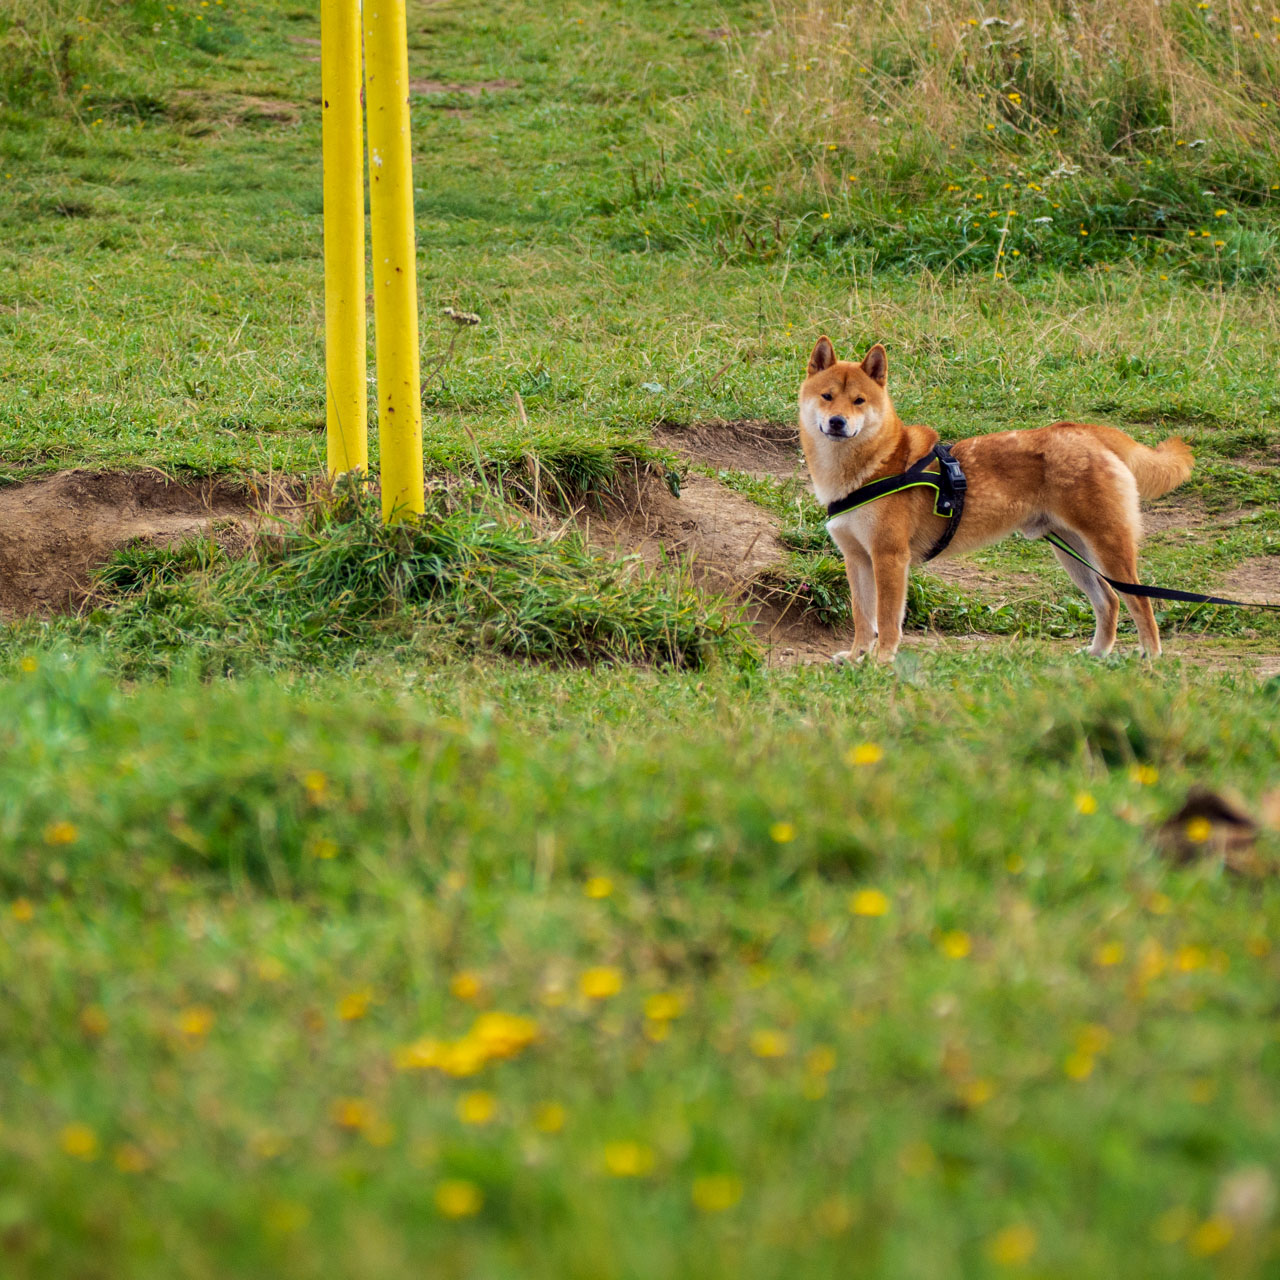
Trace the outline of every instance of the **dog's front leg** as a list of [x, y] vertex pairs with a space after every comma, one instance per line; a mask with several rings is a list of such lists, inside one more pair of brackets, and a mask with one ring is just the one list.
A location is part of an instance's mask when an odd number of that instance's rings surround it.
[[876, 612], [879, 641], [877, 651], [878, 660], [885, 662], [893, 661], [901, 641], [910, 564], [910, 550], [905, 547], [877, 548], [872, 556], [876, 597]]
[[846, 533], [833, 531], [833, 537], [842, 552], [850, 591], [851, 608], [854, 624], [853, 648], [833, 655], [836, 661], [859, 661], [874, 647], [876, 639], [876, 624], [875, 620], [876, 594], [874, 571], [870, 554], [856, 538]]

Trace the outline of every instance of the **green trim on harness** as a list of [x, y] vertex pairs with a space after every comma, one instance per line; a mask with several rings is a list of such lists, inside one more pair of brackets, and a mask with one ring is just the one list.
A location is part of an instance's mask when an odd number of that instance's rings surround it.
[[[884, 497], [916, 487], [929, 487], [935, 490], [934, 514], [948, 521], [944, 531], [923, 559], [929, 562], [949, 545], [959, 524], [963, 511], [967, 484], [962, 470], [947, 445], [940, 443], [903, 473], [874, 481], [827, 505], [828, 520]], [[928, 470], [936, 460], [939, 468], [937, 472]]]

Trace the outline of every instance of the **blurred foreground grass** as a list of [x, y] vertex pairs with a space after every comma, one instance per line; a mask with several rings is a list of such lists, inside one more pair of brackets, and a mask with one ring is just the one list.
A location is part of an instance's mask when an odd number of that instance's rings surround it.
[[801, 670], [787, 674], [547, 673], [477, 665], [406, 674], [390, 665], [354, 689], [322, 696], [261, 681], [145, 688], [127, 696], [74, 659], [32, 658], [0, 690], [0, 808], [4, 824], [0, 1037], [0, 1237], [11, 1276], [377, 1276], [441, 1275], [625, 1277], [827, 1275], [849, 1263], [874, 1276], [1045, 1275], [1266, 1275], [1280, 1257], [1265, 1202], [1280, 1126], [1275, 1010], [1280, 903], [1275, 886], [1162, 860], [1150, 831], [1195, 782], [1237, 788], [1255, 805], [1280, 762], [1275, 689], [1227, 676], [1098, 668], [1018, 647], [921, 660], [906, 680], [876, 671]]

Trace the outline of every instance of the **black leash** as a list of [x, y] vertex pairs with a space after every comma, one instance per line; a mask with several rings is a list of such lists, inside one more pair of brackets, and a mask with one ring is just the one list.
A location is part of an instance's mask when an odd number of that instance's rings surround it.
[[[935, 489], [934, 513], [948, 519], [943, 532], [924, 558], [926, 562], [941, 554], [953, 538], [963, 512], [967, 483], [962, 469], [946, 444], [939, 443], [927, 454], [903, 473], [872, 482], [827, 505], [828, 519], [883, 497], [915, 487], [928, 487]], [[936, 461], [940, 465], [937, 473], [927, 469]]]
[[1089, 569], [1118, 592], [1133, 596], [1162, 600], [1272, 610], [1280, 610], [1280, 603], [1246, 602], [1206, 594], [1118, 581], [1104, 574], [1056, 534], [1049, 533], [1044, 536], [1044, 540], [1070, 555]]
[[[929, 487], [935, 490], [934, 514], [948, 518], [944, 531], [924, 558], [926, 562], [941, 554], [953, 538], [963, 512], [967, 485], [963, 471], [946, 444], [940, 443], [903, 473], [874, 481], [827, 505], [828, 519], [884, 497], [915, 487]], [[1118, 592], [1128, 595], [1160, 600], [1280, 611], [1280, 603], [1247, 602], [1206, 594], [1118, 581], [1104, 574], [1055, 533], [1044, 534], [1044, 540], [1070, 555]], [[936, 460], [940, 469], [936, 472], [928, 470]]]

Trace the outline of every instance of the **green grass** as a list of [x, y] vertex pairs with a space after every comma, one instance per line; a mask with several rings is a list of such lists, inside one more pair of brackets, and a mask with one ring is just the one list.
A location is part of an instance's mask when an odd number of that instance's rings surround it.
[[[613, 563], [590, 551], [576, 532], [540, 533], [528, 517], [478, 491], [437, 495], [425, 516], [389, 527], [358, 488], [337, 493], [313, 492], [301, 522], [269, 524], [246, 553], [229, 559], [205, 538], [169, 549], [144, 546], [122, 550], [96, 575], [99, 594], [84, 616], [45, 628], [45, 646], [67, 638], [101, 647], [121, 673], [129, 677], [183, 672], [200, 677], [241, 674], [256, 667], [344, 666], [382, 648], [396, 647], [405, 662], [429, 657], [433, 645], [560, 663], [649, 662], [696, 669], [715, 658], [751, 662], [754, 648], [728, 602], [706, 601], [680, 573], [646, 574], [634, 563]], [[31, 633], [18, 628], [8, 643], [21, 647]]]
[[[873, 670], [704, 678], [625, 673], [546, 677], [487, 666], [386, 676], [404, 692], [299, 694], [262, 681], [120, 692], [80, 663], [44, 662], [5, 683], [0, 793], [6, 818], [3, 1021], [4, 1138], [6, 1259], [14, 1276], [81, 1274], [89, 1250], [114, 1274], [414, 1275], [425, 1257], [452, 1274], [618, 1276], [824, 1274], [855, 1253], [867, 1275], [1000, 1274], [989, 1256], [1011, 1226], [1032, 1232], [1036, 1270], [1048, 1274], [1208, 1275], [1195, 1255], [1224, 1177], [1275, 1152], [1275, 888], [1163, 862], [1149, 831], [1194, 782], [1238, 786], [1250, 800], [1280, 759], [1273, 697], [1221, 679], [1042, 665], [1044, 653], [929, 658], [908, 681]], [[533, 1017], [539, 1038], [517, 1058], [460, 1077], [396, 1068], [397, 1051], [423, 1037], [461, 1037], [481, 1007]], [[450, 1222], [434, 1201], [448, 1180], [468, 1182], [484, 1199], [477, 1217]], [[1239, 1225], [1230, 1254], [1246, 1274], [1265, 1274], [1273, 1245]], [[741, 1202], [707, 1213], [692, 1198], [710, 1175]], [[852, 915], [855, 892], [884, 893], [887, 915]], [[677, 994], [677, 1019], [645, 1017], [648, 997]], [[865, 740], [884, 749], [879, 762], [851, 767], [845, 753]], [[621, 986], [607, 998], [582, 993], [600, 966]], [[544, 1104], [564, 1107], [562, 1131], [538, 1130]], [[608, 1160], [639, 1163], [643, 1177], [611, 1176]], [[472, 975], [480, 995], [450, 995], [458, 974]]]
[[[1066, 652], [1093, 624], [1047, 549], [1016, 538], [972, 557], [1008, 589], [912, 578], [909, 639], [894, 669], [762, 666], [732, 614], [675, 571], [603, 560], [563, 525], [570, 508], [621, 492], [632, 470], [711, 469], [654, 447], [654, 426], [794, 417], [794, 391], [817, 332], [848, 354], [885, 340], [898, 408], [951, 438], [1069, 418], [1112, 421], [1146, 441], [1185, 434], [1199, 468], [1142, 554], [1146, 579], [1211, 590], [1243, 562], [1280, 551], [1276, 67], [1270, 10], [1173, 2], [1140, 23], [1103, 0], [1079, 17], [1018, 0], [1003, 27], [946, 1], [877, 0], [862, 9], [690, 1], [411, 6], [411, 73], [451, 85], [505, 79], [517, 88], [412, 100], [430, 515], [389, 532], [345, 497], [232, 553], [206, 541], [125, 547], [103, 569], [82, 615], [0, 628], [0, 1273], [18, 1280], [464, 1277], [749, 1280], [856, 1273], [885, 1280], [1052, 1277], [1267, 1280], [1280, 1265], [1274, 1192], [1280, 1143], [1277, 623], [1242, 611], [1171, 609], [1162, 622], [1181, 661], [1092, 660]], [[324, 460], [316, 7], [270, 0], [0, 0], [0, 484], [76, 465], [288, 478], [302, 494]], [[725, 470], [720, 481], [777, 515], [787, 557], [757, 588], [806, 595], [846, 648], [844, 577], [805, 485]], [[1196, 786], [1220, 790], [1260, 817], [1261, 878], [1167, 858], [1154, 833]], [[486, 1011], [533, 1019], [482, 1062], [475, 1020]], [[457, 332], [442, 307], [477, 311], [481, 325]]]

